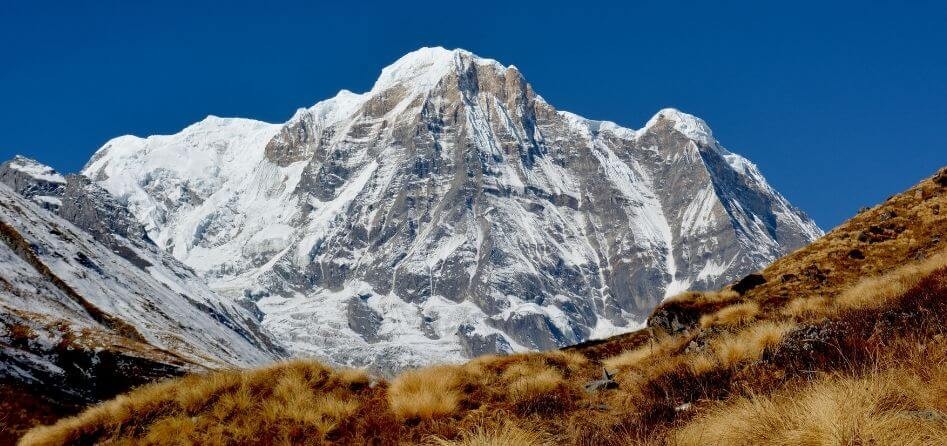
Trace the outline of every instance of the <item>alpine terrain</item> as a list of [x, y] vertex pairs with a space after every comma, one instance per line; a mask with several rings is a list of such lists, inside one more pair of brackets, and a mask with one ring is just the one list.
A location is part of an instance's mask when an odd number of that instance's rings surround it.
[[[37, 206], [18, 205], [39, 225], [70, 227], [33, 207], [44, 206], [67, 218], [74, 213], [58, 191], [78, 187], [110, 195], [137, 225], [122, 220], [118, 228], [144, 228], [130, 235], [95, 220], [76, 217], [130, 263], [124, 269], [148, 272], [148, 284], [163, 280], [171, 289], [154, 307], [164, 309], [178, 304], [203, 310], [179, 313], [186, 318], [215, 317], [230, 337], [182, 342], [206, 357], [250, 361], [270, 350], [242, 311], [259, 307], [262, 324], [290, 354], [385, 371], [485, 354], [553, 349], [638, 328], [662, 299], [688, 289], [716, 289], [819, 237], [822, 231], [769, 185], [752, 163], [720, 146], [704, 121], [673, 109], [661, 110], [638, 131], [556, 110], [532, 89], [518, 69], [460, 50], [422, 47], [385, 68], [371, 90], [361, 95], [346, 91], [297, 113], [284, 125], [211, 116], [174, 135], [114, 138], [99, 150], [73, 182], [38, 185], [27, 191]], [[212, 298], [184, 267], [141, 267], [141, 263], [174, 265], [165, 253], [195, 272], [221, 299]], [[122, 320], [148, 316], [155, 308], [123, 306]], [[219, 349], [204, 350], [220, 339], [235, 339]], [[141, 249], [134, 240], [151, 240], [157, 249]], [[4, 203], [23, 201], [4, 191]], [[182, 280], [200, 292], [176, 288]], [[6, 224], [24, 219], [4, 216]], [[111, 260], [94, 260], [105, 269]], [[33, 237], [56, 238], [47, 231]], [[132, 299], [121, 293], [110, 299]]]
[[[208, 288], [194, 272], [154, 245], [142, 227], [114, 197], [81, 175], [64, 176], [32, 160], [18, 157], [0, 165], [0, 415], [0, 425], [26, 424], [19, 417], [49, 420], [152, 380], [192, 372], [263, 364], [284, 357], [286, 353], [259, 324], [260, 313], [251, 302], [221, 298]], [[0, 444], [8, 441], [6, 429], [0, 429]]]
[[197, 374], [145, 386], [49, 426], [33, 428], [19, 443], [24, 446], [53, 446], [79, 444], [205, 444], [294, 445], [357, 444], [577, 446], [627, 445], [646, 446], [767, 445], [883, 445], [930, 446], [947, 444], [947, 211], [947, 167], [916, 186], [858, 214], [817, 241], [718, 291], [686, 292], [664, 300], [650, 316], [644, 329], [559, 350], [508, 355], [485, 355], [463, 363], [438, 365], [406, 371], [391, 379], [373, 377], [360, 370], [332, 368], [311, 360], [297, 360], [249, 370]]

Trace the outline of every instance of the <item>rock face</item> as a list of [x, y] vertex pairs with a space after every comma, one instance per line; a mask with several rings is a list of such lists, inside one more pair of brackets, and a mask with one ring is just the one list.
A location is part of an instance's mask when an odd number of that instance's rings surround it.
[[172, 136], [122, 137], [109, 141], [81, 172], [123, 202], [157, 245], [199, 273], [219, 294], [254, 299], [265, 315], [264, 324], [296, 354], [317, 356], [335, 363], [391, 369], [485, 353], [554, 348], [634, 328], [662, 298], [686, 289], [717, 288], [820, 236], [819, 227], [770, 187], [752, 163], [720, 146], [703, 120], [672, 109], [662, 110], [638, 131], [556, 110], [535, 93], [518, 70], [461, 50], [426, 48], [410, 53], [383, 70], [372, 90], [361, 95], [346, 91], [295, 114], [287, 123], [277, 125], [248, 120], [210, 117]]
[[41, 164], [31, 159], [20, 156], [17, 156], [10, 160], [0, 164], [0, 182], [4, 183], [20, 194], [32, 200], [46, 209], [57, 210], [62, 204], [61, 199], [67, 182], [63, 176], [50, 167]]
[[189, 371], [226, 367], [243, 367], [265, 363], [284, 356], [285, 352], [261, 326], [255, 306], [220, 298], [191, 270], [152, 243], [139, 223], [116, 198], [84, 177], [75, 175], [64, 177], [34, 161], [19, 157], [0, 166], [0, 382], [27, 389], [52, 400], [82, 404], [107, 398], [144, 382]]

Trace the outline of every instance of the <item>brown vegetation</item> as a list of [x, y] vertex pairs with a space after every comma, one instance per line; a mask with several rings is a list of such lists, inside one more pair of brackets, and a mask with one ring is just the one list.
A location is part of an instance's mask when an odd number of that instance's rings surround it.
[[451, 414], [457, 410], [461, 396], [459, 387], [463, 382], [462, 369], [450, 366], [442, 366], [405, 372], [393, 381], [388, 393], [388, 398], [391, 409], [396, 416], [403, 419], [430, 419], [440, 416]]
[[247, 372], [232, 371], [190, 376], [147, 386], [62, 421], [55, 426], [35, 429], [23, 438], [22, 443], [40, 445], [93, 443], [104, 438], [113, 438], [117, 444], [154, 444], [172, 440], [200, 444], [217, 444], [225, 441], [240, 444], [263, 443], [296, 444], [305, 441], [317, 444], [330, 438], [342, 421], [351, 417], [359, 405], [358, 396], [371, 391], [366, 374], [347, 371], [335, 372], [314, 362], [295, 361]]
[[[672, 445], [739, 444], [816, 445], [883, 444], [937, 445], [947, 438], [947, 244], [940, 237], [947, 232], [947, 217], [938, 210], [947, 206], [947, 183], [930, 180], [861, 214], [807, 248], [783, 258], [734, 291], [688, 293], [670, 299], [653, 312], [646, 330], [557, 352], [482, 357], [461, 365], [440, 366], [407, 372], [389, 382], [375, 381], [351, 371], [334, 371], [311, 362], [291, 362], [261, 370], [196, 375], [143, 388], [48, 427], [32, 430], [22, 445], [107, 442], [122, 444], [189, 442], [205, 444], [322, 444], [445, 444], [468, 445], [545, 444], [663, 444]], [[601, 377], [603, 367], [614, 375], [615, 385], [586, 392], [585, 385]]]
[[930, 445], [943, 444], [947, 437], [947, 339], [939, 338], [925, 344], [897, 345], [876, 358], [876, 367], [863, 374], [829, 374], [799, 388], [786, 388], [769, 395], [748, 395], [708, 407], [683, 427], [673, 433], [673, 443], [679, 445], [732, 444], [757, 444], [778, 445], [825, 444]]

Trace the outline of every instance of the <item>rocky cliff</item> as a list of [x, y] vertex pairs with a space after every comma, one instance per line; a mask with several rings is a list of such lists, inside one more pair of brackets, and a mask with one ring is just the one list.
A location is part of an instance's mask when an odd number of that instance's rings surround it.
[[721, 147], [704, 121], [673, 109], [662, 110], [637, 131], [557, 110], [534, 91], [518, 69], [459, 50], [426, 48], [410, 53], [383, 70], [372, 90], [360, 95], [346, 91], [297, 113], [285, 124], [210, 117], [174, 135], [114, 138], [99, 150], [81, 173], [122, 201], [156, 244], [199, 274], [218, 293], [255, 302], [264, 314], [264, 325], [296, 355], [313, 355], [337, 363], [390, 369], [486, 353], [555, 348], [636, 328], [662, 299], [685, 289], [715, 289], [822, 235], [818, 226], [773, 189], [750, 161]]

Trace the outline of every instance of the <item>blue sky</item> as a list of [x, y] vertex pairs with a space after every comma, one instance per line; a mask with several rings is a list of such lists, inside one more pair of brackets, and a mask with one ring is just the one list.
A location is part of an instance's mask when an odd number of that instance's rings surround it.
[[0, 158], [25, 153], [66, 172], [78, 170], [95, 150], [114, 135], [172, 133], [208, 115], [249, 117], [278, 123], [289, 118], [295, 110], [333, 95], [340, 89], [367, 91], [383, 66], [421, 46], [463, 47], [485, 57], [517, 65], [540, 94], [560, 109], [637, 128], [662, 107], [675, 107], [706, 119], [723, 145], [753, 160], [776, 188], [828, 230], [864, 206], [878, 203], [947, 164], [947, 7], [934, 2], [711, 2], [497, 2], [481, 0], [458, 2], [227, 2], [125, 1], [65, 2], [7, 0], [0, 3]]

